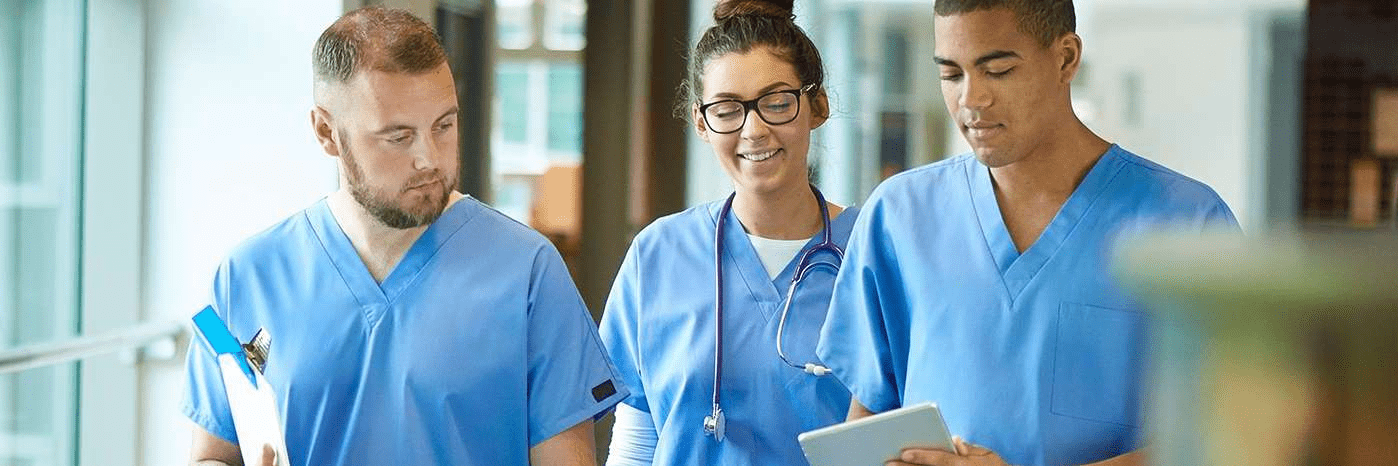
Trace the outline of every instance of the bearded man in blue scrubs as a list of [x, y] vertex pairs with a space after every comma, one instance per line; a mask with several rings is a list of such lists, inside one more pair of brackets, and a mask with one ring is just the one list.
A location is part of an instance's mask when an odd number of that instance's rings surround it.
[[[276, 392], [290, 464], [594, 465], [593, 421], [627, 395], [604, 352], [594, 325], [558, 253], [543, 236], [457, 191], [458, 111], [453, 76], [432, 28], [404, 11], [368, 8], [350, 12], [329, 27], [315, 44], [313, 131], [325, 152], [339, 160], [341, 188], [319, 202], [244, 242], [217, 269], [210, 303], [240, 341], [247, 341], [261, 328], [271, 336], [264, 376]], [[202, 464], [243, 464], [216, 360], [200, 345], [191, 345], [188, 357], [188, 398], [183, 411], [196, 424], [191, 462]]]
[[1211, 188], [1116, 146], [1093, 133], [1072, 113], [1070, 85], [1082, 61], [1082, 45], [1070, 0], [936, 0], [935, 51], [946, 106], [973, 152], [890, 177], [875, 190], [856, 221], [817, 352], [852, 393], [851, 419], [924, 401], [938, 402], [951, 431], [962, 437], [955, 452], [912, 449], [893, 453], [892, 465], [1139, 464], [1142, 460], [1141, 399], [1146, 317], [1108, 274], [1108, 256], [1117, 238], [1155, 229], [1237, 228], [1232, 212]]

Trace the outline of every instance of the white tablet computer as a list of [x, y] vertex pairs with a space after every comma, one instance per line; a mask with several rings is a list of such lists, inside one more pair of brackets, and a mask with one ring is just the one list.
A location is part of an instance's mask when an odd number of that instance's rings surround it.
[[887, 460], [897, 458], [902, 449], [913, 447], [939, 449], [954, 452], [955, 447], [940, 411], [935, 403], [924, 402], [852, 421], [798, 434], [798, 440], [811, 466], [866, 466], [881, 465]]

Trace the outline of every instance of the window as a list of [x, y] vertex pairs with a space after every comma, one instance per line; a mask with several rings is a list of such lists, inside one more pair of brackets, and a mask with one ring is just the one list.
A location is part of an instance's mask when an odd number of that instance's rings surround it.
[[532, 0], [499, 0], [497, 4], [497, 26], [499, 47], [506, 49], [528, 49], [533, 41], [534, 31], [533, 11]]
[[[77, 0], [0, 0], [0, 7], [8, 13], [0, 19], [0, 350], [73, 337], [79, 326], [78, 297], [82, 83], [83, 66], [84, 2]], [[75, 364], [65, 364], [0, 375], [0, 465], [70, 465], [75, 461], [77, 409]]]
[[544, 44], [545, 48], [555, 50], [582, 50], [585, 43], [584, 31], [586, 11], [586, 2], [582, 0], [550, 0], [544, 2], [545, 11]]
[[491, 146], [493, 203], [496, 208], [516, 219], [529, 224], [552, 238], [567, 258], [568, 242], [576, 240], [578, 212], [569, 206], [580, 206], [580, 193], [575, 189], [580, 171], [582, 135], [582, 74], [581, 51], [585, 43], [583, 30], [587, 4], [581, 0], [505, 0], [498, 3], [496, 15], [499, 46], [495, 70], [494, 123]]
[[574, 163], [578, 162], [581, 154], [582, 132], [582, 104], [581, 83], [583, 78], [581, 64], [561, 62], [549, 65], [548, 72], [548, 148], [551, 160]]

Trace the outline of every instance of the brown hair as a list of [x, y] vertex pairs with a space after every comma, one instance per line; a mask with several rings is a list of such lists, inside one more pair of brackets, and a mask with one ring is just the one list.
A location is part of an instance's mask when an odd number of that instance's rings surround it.
[[432, 27], [407, 11], [377, 7], [365, 7], [348, 12], [327, 28], [315, 43], [312, 60], [315, 78], [318, 82], [345, 83], [361, 71], [367, 70], [402, 73], [421, 73], [429, 71], [446, 62], [446, 56], [439, 39]]
[[1056, 39], [1068, 33], [1075, 32], [1076, 22], [1073, 0], [935, 0], [934, 11], [937, 16], [948, 16], [999, 8], [1008, 9], [1017, 17], [1019, 30], [1037, 40], [1041, 46], [1047, 47]]
[[[713, 59], [732, 53], [746, 53], [761, 45], [769, 48], [775, 55], [793, 65], [802, 86], [814, 85], [811, 98], [824, 93], [824, 69], [822, 59], [812, 40], [794, 21], [793, 0], [720, 0], [713, 13], [716, 24], [705, 31], [690, 54], [686, 79], [681, 83], [678, 100], [675, 110], [677, 116], [686, 119], [691, 118], [691, 106], [701, 101], [703, 89], [702, 75], [706, 67]], [[816, 107], [817, 113], [828, 117], [828, 109]]]

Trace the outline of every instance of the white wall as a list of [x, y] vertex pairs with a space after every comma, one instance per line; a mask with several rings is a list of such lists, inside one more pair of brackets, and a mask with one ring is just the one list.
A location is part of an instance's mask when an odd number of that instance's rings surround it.
[[[316, 146], [309, 124], [311, 74], [309, 53], [318, 34], [342, 12], [343, 0], [251, 0], [232, 2], [217, 0], [163, 0], [148, 2], [147, 30], [147, 153], [144, 274], [145, 320], [184, 319], [205, 305], [213, 271], [219, 261], [236, 243], [318, 200], [336, 186], [335, 164]], [[183, 353], [172, 361], [146, 364], [141, 379], [141, 465], [174, 465], [186, 462], [190, 425], [178, 411], [183, 395]]]
[[1252, 188], [1246, 175], [1249, 98], [1248, 26], [1245, 15], [1201, 10], [1166, 10], [1123, 7], [1099, 12], [1092, 39], [1085, 39], [1086, 74], [1091, 90], [1085, 97], [1093, 101], [1100, 117], [1091, 125], [1104, 137], [1130, 150], [1214, 187], [1239, 217], [1247, 217], [1251, 208], [1247, 194]]
[[1301, 11], [1306, 7], [1307, 0], [1229, 0], [1225, 1], [1215, 0], [1075, 0], [1075, 8], [1078, 19], [1079, 32], [1089, 31], [1100, 22], [1096, 15], [1100, 11], [1127, 8], [1164, 8], [1213, 11], [1220, 12], [1266, 9], [1287, 9]]
[[1302, 6], [1286, 6], [1280, 1], [1259, 2], [1260, 6], [1221, 5], [1157, 6], [1100, 5], [1094, 13], [1090, 36], [1085, 35], [1083, 90], [1074, 96], [1090, 102], [1095, 117], [1087, 122], [1099, 134], [1125, 148], [1212, 186], [1233, 210], [1246, 230], [1257, 230], [1266, 223], [1265, 201], [1269, 180], [1255, 174], [1267, 171], [1264, 142], [1255, 137], [1265, 130], [1266, 87], [1269, 83], [1270, 51], [1263, 40], [1266, 16], [1277, 11], [1301, 11]]

